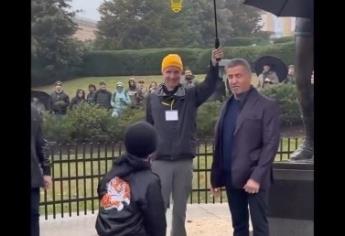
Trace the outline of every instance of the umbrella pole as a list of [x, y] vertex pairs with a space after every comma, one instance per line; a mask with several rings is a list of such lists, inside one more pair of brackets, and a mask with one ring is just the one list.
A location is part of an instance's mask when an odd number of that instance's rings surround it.
[[216, 37], [215, 42], [215, 48], [219, 48], [220, 44], [218, 36], [218, 33], [217, 20], [216, 4], [216, 0], [213, 0], [214, 6], [214, 12], [215, 28], [215, 33]]

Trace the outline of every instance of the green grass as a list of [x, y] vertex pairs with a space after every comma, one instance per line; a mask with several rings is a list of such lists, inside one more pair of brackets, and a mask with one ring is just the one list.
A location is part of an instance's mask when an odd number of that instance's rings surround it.
[[[108, 90], [112, 92], [114, 91], [116, 82], [120, 81], [124, 83], [126, 88], [128, 87], [128, 81], [131, 76], [109, 76], [105, 77], [83, 77], [63, 82], [64, 91], [69, 95], [70, 99], [75, 96], [77, 89], [84, 89], [87, 93], [89, 84], [95, 84], [97, 88], [100, 81], [105, 81], [107, 85]], [[163, 79], [161, 75], [151, 75], [149, 76], [134, 76], [138, 80], [142, 79], [147, 82], [145, 82], [145, 86], [147, 89], [151, 81], [155, 81], [159, 84], [163, 82]], [[54, 84], [49, 85], [37, 87], [33, 87], [33, 90], [37, 90], [47, 92], [49, 95], [54, 89]], [[204, 80], [205, 76], [204, 74], [196, 75], [196, 80], [200, 82]], [[257, 85], [257, 79], [255, 74], [253, 74], [253, 85]]]
[[[44, 190], [41, 191], [41, 204], [40, 211], [43, 216], [47, 210], [48, 215], [55, 213], [61, 216], [63, 208], [63, 215], [68, 215], [70, 211], [75, 212], [79, 209], [80, 214], [98, 209], [97, 186], [100, 178], [95, 175], [103, 175], [111, 168], [113, 152], [109, 147], [106, 152], [102, 146], [101, 149], [93, 149], [92, 154], [88, 148], [83, 156], [81, 149], [76, 156], [71, 148], [70, 155], [55, 153], [52, 174], [54, 177], [54, 186], [49, 189], [45, 194]], [[205, 170], [203, 171], [195, 171], [193, 175], [193, 189], [204, 189], [199, 193], [194, 191], [190, 197], [189, 202], [196, 203], [216, 202], [220, 202], [220, 198], [213, 199], [209, 190], [210, 184], [210, 172]], [[199, 153], [204, 154], [194, 159], [194, 170], [205, 169], [210, 169], [212, 162], [212, 155], [206, 155], [203, 153], [212, 153], [212, 146], [203, 144], [199, 148]], [[284, 160], [288, 160], [288, 154], [277, 154], [276, 161]], [[48, 202], [56, 201], [67, 200], [68, 198], [76, 201], [69, 203], [57, 203], [54, 205]], [[281, 151], [286, 152], [289, 144], [287, 139], [283, 139], [283, 143]], [[291, 140], [290, 146], [290, 150], [295, 150], [295, 140]], [[226, 201], [226, 194], [224, 190], [222, 193], [223, 202]], [[114, 156], [118, 157], [119, 150], [114, 149]], [[107, 160], [98, 160], [98, 156], [104, 157], [107, 156]], [[84, 198], [96, 198], [87, 200]], [[300, 144], [301, 139], [297, 140]], [[63, 178], [71, 179], [69, 181]], [[55, 192], [53, 196], [53, 187]], [[78, 179], [76, 177], [84, 177]], [[49, 204], [44, 204], [46, 201]], [[61, 162], [61, 160], [67, 162]]]

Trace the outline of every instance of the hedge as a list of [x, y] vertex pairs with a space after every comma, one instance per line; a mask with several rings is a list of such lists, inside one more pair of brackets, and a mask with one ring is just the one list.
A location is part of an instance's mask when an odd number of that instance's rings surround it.
[[276, 44], [291, 42], [295, 41], [294, 40], [294, 36], [285, 36], [287, 37], [282, 37], [274, 39], [273, 38], [273, 43]]
[[[211, 49], [197, 49], [181, 48], [177, 49], [171, 48], [166, 48], [164, 49], [123, 50], [111, 51], [95, 51], [87, 53], [84, 58], [84, 62], [81, 69], [82, 73], [81, 76], [103, 76], [122, 75], [126, 76], [135, 75], [156, 75], [160, 74], [161, 61], [164, 56], [170, 53], [177, 53], [181, 55], [185, 66], [188, 66], [195, 73], [200, 74], [204, 73], [209, 63], [211, 53]], [[251, 63], [261, 56], [268, 55], [279, 57], [281, 59], [288, 65], [293, 64], [294, 58], [294, 42], [289, 43], [264, 46], [228, 47], [224, 47], [226, 58], [242, 57], [250, 61]]]
[[269, 44], [269, 40], [261, 37], [235, 37], [225, 42], [224, 41], [224, 45], [229, 46], [250, 46], [254, 44], [259, 45], [267, 45]]
[[[57, 118], [53, 114], [45, 113], [44, 120], [43, 130], [46, 138], [51, 141], [63, 142], [78, 141], [120, 141], [127, 126], [139, 120], [144, 120], [145, 116], [144, 108], [136, 109], [129, 109], [118, 118], [111, 117], [111, 113], [102, 108], [85, 104], [71, 111], [68, 111], [66, 116]], [[292, 126], [298, 126], [302, 124], [297, 97], [297, 91], [295, 85], [282, 84], [269, 87], [261, 91], [265, 95], [278, 101], [281, 112], [281, 121], [283, 127]], [[219, 117], [220, 109], [223, 103], [217, 102], [206, 102], [198, 109], [197, 118], [197, 137], [201, 139], [213, 137], [215, 124]]]
[[261, 92], [265, 95], [274, 99], [278, 102], [281, 112], [281, 123], [282, 127], [299, 126], [303, 124], [302, 121], [301, 114], [299, 109], [299, 105], [296, 85], [290, 84], [281, 84], [277, 85], [273, 85], [263, 89]]

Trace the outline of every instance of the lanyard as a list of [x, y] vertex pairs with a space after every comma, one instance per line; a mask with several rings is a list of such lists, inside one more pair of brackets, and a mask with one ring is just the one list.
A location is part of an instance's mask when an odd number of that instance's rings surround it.
[[170, 107], [172, 111], [173, 107], [175, 101], [174, 98], [170, 104], [168, 103], [162, 102], [163, 105], [170, 106]]

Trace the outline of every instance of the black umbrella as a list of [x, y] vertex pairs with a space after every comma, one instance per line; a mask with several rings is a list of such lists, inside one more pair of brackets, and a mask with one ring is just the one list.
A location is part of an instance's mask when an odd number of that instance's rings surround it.
[[270, 66], [272, 71], [276, 72], [280, 82], [287, 78], [286, 77], [288, 73], [288, 69], [284, 62], [282, 62], [279, 58], [271, 56], [263, 56], [256, 60], [255, 65], [255, 71], [258, 77], [261, 73], [262, 73], [264, 65], [268, 65]]
[[37, 98], [39, 101], [40, 102], [45, 106], [46, 110], [49, 110], [50, 108], [50, 95], [42, 91], [36, 91], [32, 90], [31, 93], [31, 98]]
[[253, 6], [258, 8], [272, 13], [278, 16], [295, 17], [309, 18], [313, 18], [314, 0], [244, 0], [244, 4]]

